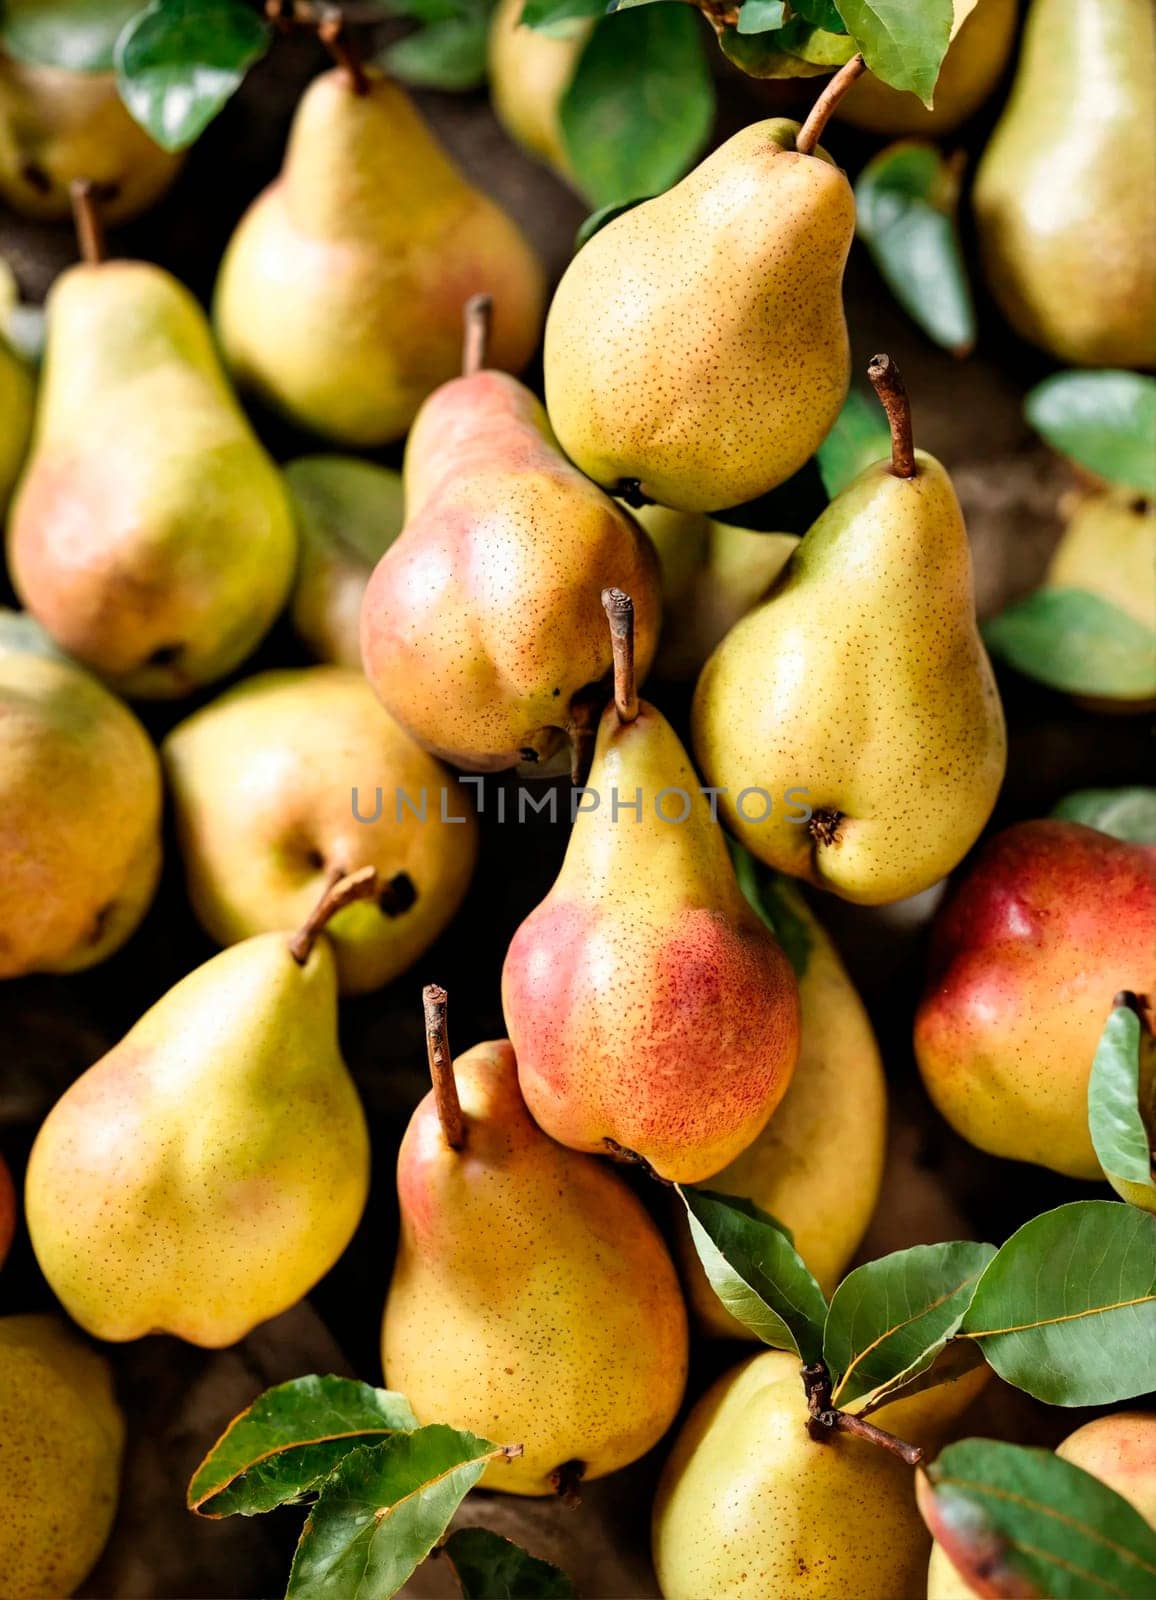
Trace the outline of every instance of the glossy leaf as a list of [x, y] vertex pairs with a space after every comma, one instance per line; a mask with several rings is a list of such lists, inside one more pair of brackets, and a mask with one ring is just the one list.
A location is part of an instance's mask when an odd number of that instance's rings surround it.
[[791, 964], [797, 979], [801, 979], [807, 970], [814, 941], [811, 930], [796, 905], [797, 892], [789, 881], [763, 867], [743, 846], [728, 838], [727, 842], [740, 888], [748, 902], [778, 941]]
[[640, 196], [637, 198], [602, 207], [587, 216], [576, 233], [574, 248], [575, 254], [597, 233], [617, 217], [625, 214], [650, 196]]
[[713, 123], [715, 100], [713, 82], [707, 65], [698, 13], [688, 5], [667, 2], [600, 19], [583, 51], [559, 109], [564, 142], [579, 187], [594, 205], [602, 207], [661, 192], [682, 177], [705, 147]]
[[786, 7], [785, 0], [743, 0], [739, 13], [737, 28], [738, 34], [749, 35], [756, 35], [781, 28], [786, 22]]
[[1050, 687], [1070, 693], [1124, 699], [1144, 699], [1156, 693], [1156, 632], [1096, 593], [1075, 588], [1044, 588], [1036, 591], [985, 623], [981, 632], [990, 651], [1022, 673]]
[[791, 10], [802, 21], [819, 29], [838, 34], [845, 34], [847, 29], [834, 0], [791, 0]]
[[1120, 1202], [1091, 1200], [1065, 1205], [1028, 1221], [1002, 1246], [982, 1276], [963, 1321], [962, 1332], [978, 1342], [989, 1364], [1007, 1381], [1046, 1403], [1069, 1406], [1110, 1404], [1156, 1389], [1156, 1216]]
[[851, 1272], [836, 1289], [831, 1301], [824, 1332], [824, 1358], [835, 1382], [833, 1404], [844, 1407], [868, 1395], [880, 1395], [927, 1370], [957, 1331], [981, 1273], [996, 1252], [992, 1245], [966, 1241], [912, 1247], [872, 1261]]
[[1053, 817], [1080, 822], [1120, 839], [1140, 844], [1156, 844], [1156, 788], [1123, 787], [1110, 789], [1091, 789], [1078, 791], [1062, 799], [1051, 812]]
[[521, 18], [522, 24], [537, 30], [548, 30], [559, 23], [573, 20], [605, 16], [607, 9], [606, 0], [525, 0]]
[[394, 42], [384, 51], [383, 62], [390, 75], [408, 84], [454, 92], [477, 88], [485, 81], [487, 69], [487, 45], [490, 22], [489, 8], [481, 4], [469, 12], [430, 24]]
[[202, 1462], [188, 1488], [189, 1508], [214, 1519], [234, 1514], [252, 1515], [300, 1498], [315, 1489], [352, 1448], [418, 1427], [408, 1402], [400, 1394], [336, 1376], [308, 1376], [276, 1386], [264, 1394], [234, 1420]]
[[[821, 64], [809, 61], [786, 47], [788, 31], [795, 28], [796, 24], [788, 24], [787, 28], [753, 34], [744, 33], [739, 27], [724, 27], [717, 40], [724, 55], [746, 75], [759, 79], [786, 79], [824, 75], [830, 72], [832, 64]], [[819, 37], [848, 47], [854, 54], [854, 45], [823, 32]], [[816, 32], [801, 24], [806, 31], [804, 37], [809, 38]]]
[[817, 450], [818, 470], [828, 497], [833, 499], [867, 467], [889, 457], [891, 448], [890, 434], [885, 415], [878, 403], [858, 390], [852, 389], [832, 429]]
[[147, 0], [5, 0], [0, 7], [0, 49], [22, 62], [80, 72], [106, 72], [113, 68], [117, 38], [127, 22], [144, 9]]
[[1110, 1013], [1095, 1054], [1089, 1079], [1088, 1100], [1089, 1127], [1096, 1156], [1106, 1176], [1140, 1186], [1156, 1198], [1156, 1177], [1153, 1173], [1153, 1132], [1147, 1127], [1141, 1101], [1143, 1028], [1139, 1015], [1128, 1005], [1116, 1005]]
[[1048, 1450], [985, 1439], [969, 1439], [948, 1446], [917, 1479], [917, 1499], [925, 1521], [964, 1580], [977, 1593], [1011, 1596], [1047, 1596], [1054, 1600], [1149, 1600], [1156, 1591], [1156, 1532], [1133, 1506], [1100, 1480]]
[[877, 77], [898, 89], [912, 91], [929, 106], [953, 26], [953, 0], [920, 0], [917, 5], [908, 0], [836, 0], [839, 13], [862, 54], [867, 66]]
[[1024, 411], [1030, 423], [1056, 451], [1102, 479], [1156, 496], [1156, 378], [1124, 370], [1067, 371], [1051, 376], [1028, 393]]
[[119, 92], [131, 114], [161, 147], [172, 152], [194, 143], [242, 82], [246, 71], [265, 53], [271, 34], [259, 14], [241, 0], [155, 0], [122, 33], [117, 44], [116, 65]]
[[442, 1551], [452, 1564], [461, 1586], [463, 1600], [575, 1600], [576, 1592], [567, 1575], [551, 1564], [532, 1556], [511, 1541], [485, 1528], [475, 1527], [456, 1530], [445, 1543]]
[[822, 1329], [827, 1307], [822, 1291], [794, 1248], [789, 1231], [748, 1200], [688, 1187], [676, 1186], [688, 1212], [691, 1236], [708, 1279], [726, 1309], [758, 1338], [772, 1347], [794, 1351], [805, 1364], [819, 1360], [822, 1352]]

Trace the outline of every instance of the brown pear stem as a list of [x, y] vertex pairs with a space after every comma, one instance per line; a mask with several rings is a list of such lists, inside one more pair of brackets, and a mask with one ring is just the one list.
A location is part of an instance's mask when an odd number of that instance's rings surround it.
[[895, 362], [886, 353], [873, 356], [867, 370], [868, 376], [885, 411], [891, 432], [893, 475], [904, 478], [913, 478], [916, 473], [910, 406], [904, 383]]
[[857, 54], [850, 59], [827, 83], [812, 107], [795, 140], [795, 148], [798, 153], [809, 155], [813, 153], [821, 138], [827, 123], [839, 103], [851, 86], [866, 69], [863, 57]]
[[78, 243], [82, 259], [88, 265], [101, 264], [106, 258], [106, 247], [104, 226], [97, 202], [97, 187], [90, 179], [74, 179], [70, 185], [70, 197]]
[[440, 985], [428, 985], [423, 988], [423, 1001], [428, 1059], [438, 1117], [446, 1143], [454, 1150], [462, 1149], [466, 1141], [466, 1126], [456, 1085], [449, 1045], [447, 1019], [448, 995]]
[[464, 333], [462, 367], [463, 376], [472, 377], [484, 368], [487, 356], [492, 320], [492, 298], [488, 294], [480, 293], [471, 297], [465, 304], [463, 311]]
[[359, 55], [349, 40], [345, 20], [340, 7], [326, 7], [317, 29], [318, 37], [334, 61], [342, 70], [354, 95], [360, 97], [369, 93], [370, 83]]
[[305, 965], [320, 933], [335, 914], [349, 904], [372, 897], [376, 891], [377, 873], [374, 867], [366, 866], [349, 875], [333, 877], [302, 927], [289, 941], [290, 955], [301, 965]]
[[808, 1408], [808, 1429], [811, 1437], [820, 1443], [836, 1432], [844, 1432], [860, 1438], [888, 1451], [910, 1467], [916, 1467], [922, 1462], [924, 1453], [921, 1447], [910, 1444], [861, 1417], [831, 1406], [831, 1376], [824, 1362], [820, 1361], [804, 1367], [801, 1374]]
[[635, 679], [634, 644], [634, 608], [632, 598], [617, 588], [603, 590], [601, 600], [610, 625], [614, 674], [614, 699], [620, 722], [627, 725], [637, 718], [639, 710]]

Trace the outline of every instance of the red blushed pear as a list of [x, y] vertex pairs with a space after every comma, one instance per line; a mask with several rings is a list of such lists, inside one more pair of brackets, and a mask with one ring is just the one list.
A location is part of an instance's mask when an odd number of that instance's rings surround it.
[[933, 934], [928, 983], [915, 1020], [915, 1048], [924, 1083], [940, 1111], [964, 1138], [996, 1155], [1037, 1163], [1075, 1178], [1101, 1177], [1088, 1130], [1088, 1081], [1096, 1046], [1118, 990], [1156, 996], [1156, 847], [1125, 842], [1073, 821], [1039, 820], [1015, 825], [989, 841], [938, 917]]
[[616, 646], [615, 698], [602, 717], [588, 783], [599, 804], [578, 814], [560, 875], [543, 903], [521, 924], [508, 953], [503, 974], [503, 1006], [526, 1101], [539, 1126], [570, 1147], [640, 1159], [664, 1179], [689, 1182], [711, 1177], [756, 1138], [787, 1089], [799, 1050], [800, 1014], [797, 986], [787, 958], [739, 890], [723, 837], [684, 749], [663, 716], [635, 695], [630, 655], [631, 602], [614, 590], [604, 596]]

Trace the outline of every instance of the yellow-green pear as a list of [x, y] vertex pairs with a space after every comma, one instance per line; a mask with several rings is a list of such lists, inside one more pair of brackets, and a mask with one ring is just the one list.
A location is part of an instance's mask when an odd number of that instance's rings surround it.
[[400, 473], [351, 457], [318, 455], [297, 459], [283, 470], [296, 516], [299, 538], [299, 559], [289, 610], [296, 631], [311, 653], [321, 661], [361, 669], [359, 630], [361, 602], [374, 567], [401, 530], [404, 519], [404, 497]]
[[32, 372], [0, 332], [0, 464], [0, 515], [4, 512], [23, 464], [32, 429], [35, 387]]
[[124, 1421], [115, 1399], [109, 1364], [58, 1317], [46, 1315], [19, 1315], [0, 1317], [0, 1588], [5, 1600], [58, 1600], [73, 1593], [93, 1568], [107, 1540], [116, 1512], [124, 1437]]
[[434, 139], [404, 91], [375, 72], [334, 69], [313, 80], [295, 114], [283, 172], [244, 215], [226, 251], [216, 289], [215, 320], [227, 361], [237, 380], [302, 425], [347, 444], [372, 447], [402, 437], [425, 397], [459, 370], [461, 305], [472, 293], [491, 293], [496, 308], [491, 355], [493, 365], [518, 372], [539, 342], [544, 294], [542, 267], [518, 227], [495, 203], [468, 183]]
[[43, 1123], [29, 1159], [24, 1205], [31, 1239], [43, 1275], [72, 1318], [99, 1339], [121, 1342], [164, 1331], [210, 1349], [230, 1345], [304, 1296], [342, 1254], [360, 1219], [368, 1190], [369, 1150], [364, 1114], [338, 1046], [336, 963], [321, 927], [347, 894], [372, 888], [371, 871], [334, 886], [299, 932], [261, 934], [232, 947], [192, 971], [152, 1007], [118, 1044], [70, 1086]]
[[135, 715], [83, 669], [49, 653], [27, 625], [30, 619], [0, 610], [0, 979], [37, 971], [66, 972], [87, 968], [114, 953], [136, 929], [152, 898], [161, 865], [161, 775], [156, 750]]
[[686, 1315], [674, 1267], [655, 1225], [627, 1185], [607, 1164], [557, 1145], [535, 1125], [521, 1096], [513, 1051], [507, 1040], [478, 1045], [451, 1064], [444, 1033], [445, 991], [426, 989], [434, 1088], [413, 1114], [398, 1154], [397, 1180], [401, 1217], [399, 1250], [383, 1319], [383, 1361], [387, 1383], [405, 1394], [421, 1422], [445, 1422], [524, 1449], [519, 1459], [486, 1468], [485, 1485], [528, 1496], [560, 1493], [625, 1466], [649, 1450], [669, 1427], [681, 1402], [688, 1364]]
[[949, 477], [938, 460], [912, 447], [909, 416], [893, 363], [878, 357], [870, 369], [893, 414], [893, 460], [870, 466], [842, 491], [809, 531], [764, 603], [735, 626], [708, 662], [696, 690], [692, 721], [696, 755], [709, 783], [721, 788], [720, 811], [741, 842], [763, 862], [861, 904], [882, 904], [917, 894], [951, 872], [974, 842], [991, 812], [1005, 771], [1006, 733], [996, 683], [977, 628], [970, 552], [962, 513]]
[[208, 933], [223, 945], [301, 923], [330, 880], [369, 866], [377, 869], [378, 894], [344, 908], [327, 925], [343, 994], [375, 990], [407, 969], [449, 923], [468, 887], [477, 852], [477, 830], [470, 799], [452, 774], [411, 739], [381, 707], [361, 672], [339, 667], [268, 672], [247, 680], [178, 725], [164, 742], [163, 753], [193, 909]]
[[560, 106], [594, 26], [593, 19], [575, 17], [553, 24], [548, 31], [530, 28], [520, 22], [525, 0], [499, 0], [490, 25], [487, 56], [491, 103], [495, 116], [508, 135], [531, 155], [543, 161], [569, 182], [571, 170], [560, 123]]
[[973, 198], [985, 272], [994, 297], [1016, 331], [1064, 362], [1096, 366], [1150, 367], [1156, 365], [1156, 12], [1149, 0], [1031, 0], [1013, 91], [978, 168]]

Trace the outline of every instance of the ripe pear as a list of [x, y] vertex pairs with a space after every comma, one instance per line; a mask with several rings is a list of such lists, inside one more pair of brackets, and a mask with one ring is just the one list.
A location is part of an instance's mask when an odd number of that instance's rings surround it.
[[[652, 1447], [671, 1424], [681, 1401], [688, 1367], [686, 1314], [673, 1265], [654, 1223], [631, 1191], [606, 1165], [555, 1144], [534, 1124], [521, 1097], [513, 1052], [507, 1040], [478, 1045], [450, 1065], [448, 1047], [435, 1036], [430, 1050], [436, 1089], [417, 1107], [400, 1147], [397, 1176], [401, 1218], [399, 1250], [383, 1319], [383, 1360], [387, 1384], [405, 1393], [421, 1422], [446, 1422], [525, 1449], [518, 1459], [488, 1467], [484, 1484], [527, 1496], [562, 1492], [631, 1463]], [[444, 1007], [444, 991], [427, 990], [427, 1007]]]
[[99, 1339], [124, 1342], [154, 1332], [172, 1333], [202, 1347], [223, 1348], [298, 1301], [335, 1263], [358, 1225], [368, 1192], [369, 1150], [364, 1114], [338, 1047], [336, 966], [331, 948], [317, 928], [340, 902], [339, 884], [297, 936], [270, 932], [239, 943], [195, 969], [159, 1000], [115, 1047], [71, 1085], [42, 1124], [29, 1160], [24, 1206], [33, 1247], [47, 1281], [72, 1318]]
[[[708, 781], [724, 790], [719, 803], [728, 825], [750, 852], [768, 864], [860, 904], [883, 904], [917, 894], [950, 872], [974, 842], [992, 810], [1006, 767], [1006, 731], [995, 680], [977, 628], [970, 554], [962, 513], [949, 477], [936, 459], [911, 447], [909, 417], [895, 389], [893, 460], [868, 467], [843, 490], [809, 531], [764, 603], [734, 627], [705, 666], [696, 691], [692, 721], [695, 752]], [[877, 358], [870, 371], [888, 392], [899, 380], [887, 358]], [[804, 801], [813, 815], [799, 821]]]
[[106, 959], [131, 936], [151, 902], [161, 865], [161, 773], [156, 751], [135, 715], [78, 665], [47, 655], [12, 612], [0, 612], [0, 979], [35, 972], [75, 972]]
[[496, 118], [510, 138], [531, 155], [549, 166], [566, 181], [572, 181], [572, 171], [561, 128], [560, 106], [594, 26], [594, 19], [574, 17], [553, 24], [548, 32], [528, 27], [520, 22], [525, 0], [499, 0], [490, 23], [487, 56], [491, 104]]
[[1156, 365], [1156, 117], [1156, 16], [1149, 0], [1031, 0], [1014, 88], [977, 171], [974, 204], [984, 266], [992, 293], [1015, 330], [1064, 362], [1097, 366], [1150, 367]]
[[15, 1190], [9, 1169], [2, 1156], [0, 1156], [0, 1267], [2, 1267], [10, 1249], [15, 1232], [17, 1213], [17, 1204]]
[[360, 672], [334, 666], [263, 673], [242, 683], [177, 726], [165, 741], [163, 753], [193, 909], [210, 936], [225, 945], [302, 922], [330, 880], [367, 866], [377, 868], [379, 895], [350, 904], [326, 925], [344, 995], [375, 990], [411, 966], [450, 921], [468, 888], [477, 853], [477, 829], [470, 800], [451, 774], [418, 746], [383, 710]]
[[[406, 527], [378, 564], [366, 592], [362, 614], [362, 650], [365, 672], [383, 704], [424, 746], [460, 767], [475, 771], [499, 770], [523, 762], [546, 762], [567, 743], [580, 744], [590, 718], [584, 714], [593, 687], [610, 672], [613, 653], [598, 595], [605, 585], [630, 586], [638, 604], [638, 667], [644, 672], [654, 653], [660, 613], [659, 578], [653, 549], [630, 515], [583, 477], [560, 455], [545, 412], [532, 393], [506, 374], [475, 369], [472, 353], [466, 375], [443, 386], [424, 405], [408, 438], [405, 461]], [[476, 304], [468, 310], [472, 327], [484, 313]]]
[[31, 456], [9, 518], [8, 552], [13, 584], [26, 605], [61, 645], [130, 697], [177, 697], [230, 671], [248, 655], [270, 626], [287, 596], [297, 552], [292, 515], [278, 472], [254, 436], [221, 371], [202, 312], [189, 292], [165, 271], [146, 263], [86, 261], [63, 274], [50, 292], [48, 345]]
[[285, 467], [284, 474], [296, 515], [300, 545], [299, 561], [290, 604], [291, 619], [300, 638], [318, 660], [360, 670], [360, 613], [364, 592], [376, 563], [400, 532], [404, 521], [404, 498], [400, 473], [350, 457], [320, 455], [301, 458]]
[[[681, 743], [661, 713], [635, 696], [628, 662], [619, 657], [615, 698], [601, 719], [586, 791], [598, 800], [577, 814], [561, 870], [549, 893], [514, 934], [502, 973], [503, 1008], [526, 1103], [541, 1128], [569, 1147], [641, 1160], [663, 1178], [691, 1183], [720, 1171], [757, 1137], [787, 1089], [799, 1049], [799, 998], [794, 976], [782, 950], [738, 887], [722, 834]], [[626, 616], [626, 596], [606, 596], [614, 621]]]
[[543, 270], [521, 231], [501, 209], [467, 182], [432, 136], [404, 91], [373, 71], [334, 69], [314, 80], [297, 107], [282, 175], [249, 207], [227, 249], [216, 288], [215, 319], [228, 364], [237, 379], [304, 427], [354, 446], [380, 445], [403, 436], [425, 397], [457, 371], [460, 304], [474, 292], [491, 292], [497, 307], [492, 356], [495, 365], [517, 371], [525, 365], [539, 341], [544, 295]]
[[1128, 843], [1075, 822], [1048, 819], [1020, 823], [990, 839], [938, 915], [933, 931], [927, 983], [915, 1020], [915, 1052], [928, 1093], [946, 1119], [970, 1142], [998, 1156], [1037, 1163], [1075, 1178], [1095, 1180], [1101, 1176], [1088, 1129], [1088, 1074], [1116, 992], [1156, 993], [1156, 847]]
[[0, 417], [4, 420], [0, 432], [0, 514], [4, 513], [23, 464], [32, 428], [34, 400], [34, 383], [31, 370], [0, 333]]
[[847, 395], [849, 351], [841, 294], [842, 275], [854, 228], [854, 201], [848, 181], [823, 151], [798, 145], [800, 124], [780, 118], [749, 125], [716, 150], [675, 187], [610, 221], [575, 255], [558, 288], [548, 315], [544, 355], [545, 391], [550, 419], [563, 449], [588, 476], [612, 491], [632, 492], [678, 510], [710, 512], [748, 501], [776, 486], [800, 468], [830, 430]]
[[[779, 1351], [764, 1351], [727, 1373], [702, 1397], [681, 1430], [660, 1482], [653, 1513], [652, 1554], [664, 1600], [846, 1600], [896, 1600], [920, 1593], [930, 1543], [916, 1506], [912, 1470], [878, 1446], [839, 1432], [820, 1442], [811, 1438], [798, 1357]], [[888, 1407], [871, 1418], [887, 1429]]]
[[0, 1317], [0, 1583], [6, 1600], [55, 1600], [73, 1593], [93, 1568], [108, 1538], [116, 1510], [124, 1439], [124, 1420], [115, 1400], [109, 1364], [58, 1317], [43, 1314]]

